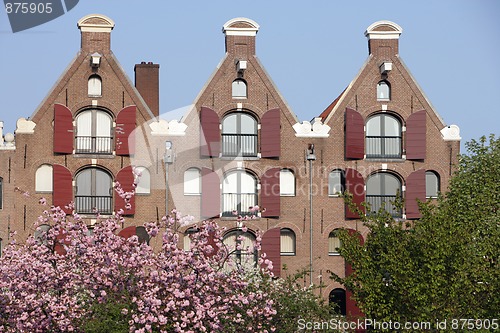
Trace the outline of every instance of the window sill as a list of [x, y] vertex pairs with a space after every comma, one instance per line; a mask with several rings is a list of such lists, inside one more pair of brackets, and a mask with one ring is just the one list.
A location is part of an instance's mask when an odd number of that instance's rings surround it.
[[397, 163], [401, 163], [406, 161], [406, 158], [389, 158], [371, 157], [366, 157], [365, 160], [372, 162], [388, 162]]
[[247, 99], [247, 97], [245, 96], [232, 96], [232, 99], [243, 100], [243, 99]]
[[102, 97], [102, 95], [88, 95], [89, 98], [98, 98]]
[[391, 100], [390, 98], [377, 98], [377, 101], [382, 102], [387, 102]]
[[280, 197], [294, 197], [297, 195], [293, 194], [280, 194]]
[[102, 154], [86, 154], [76, 153], [72, 156], [76, 158], [81, 158], [102, 159], [111, 159], [117, 157], [113, 154], [108, 154], [110, 153]]
[[333, 198], [340, 198], [341, 196], [341, 194], [329, 194], [328, 197]]
[[260, 157], [256, 156], [247, 156], [249, 157], [243, 156], [221, 156], [220, 159], [223, 160], [229, 160], [233, 161], [244, 160], [260, 160]]
[[[221, 216], [220, 219], [222, 221], [237, 221], [238, 219], [238, 217], [236, 216]], [[242, 221], [248, 221], [256, 220], [260, 220], [261, 217], [259, 216], [253, 215], [253, 217], [247, 219], [247, 220], [243, 217]]]
[[280, 253], [280, 256], [296, 256], [296, 254], [294, 253]]
[[340, 253], [329, 253], [328, 255], [333, 257], [338, 256], [340, 256]]
[[184, 193], [184, 196], [201, 196], [201, 193]]

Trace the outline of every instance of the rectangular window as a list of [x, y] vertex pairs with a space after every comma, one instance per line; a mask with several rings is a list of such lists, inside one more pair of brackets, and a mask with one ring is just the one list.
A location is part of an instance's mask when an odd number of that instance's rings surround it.
[[295, 178], [293, 172], [290, 170], [284, 169], [280, 171], [280, 195], [283, 196], [295, 196]]

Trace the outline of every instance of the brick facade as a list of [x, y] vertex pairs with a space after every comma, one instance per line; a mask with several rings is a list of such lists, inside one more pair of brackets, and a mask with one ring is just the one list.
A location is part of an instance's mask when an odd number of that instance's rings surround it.
[[[9, 229], [17, 231], [20, 238], [33, 234], [32, 223], [42, 211], [37, 202], [42, 195], [52, 203], [52, 193], [37, 193], [35, 189], [35, 173], [42, 164], [63, 166], [71, 172], [74, 187], [77, 175], [87, 167], [94, 167], [109, 174], [114, 182], [120, 170], [131, 165], [148, 168], [151, 180], [150, 194], [138, 194], [135, 199], [135, 213], [127, 218], [124, 227], [160, 219], [167, 209], [173, 208], [194, 215], [197, 221], [203, 217], [202, 206], [221, 202], [222, 209], [215, 207], [217, 213], [224, 209], [233, 188], [244, 188], [254, 180], [256, 201], [251, 201], [261, 205], [263, 201], [273, 205], [273, 214], [266, 213], [245, 223], [252, 232], [264, 232], [276, 228], [292, 230], [295, 235], [295, 255], [281, 255], [281, 275], [291, 274], [300, 269], [310, 269], [310, 223], [312, 217], [312, 283], [323, 283], [322, 296], [327, 297], [332, 289], [342, 287], [328, 278], [330, 270], [342, 276], [345, 271], [344, 261], [339, 255], [329, 255], [329, 235], [334, 229], [347, 228], [357, 231], [365, 238], [367, 231], [357, 219], [346, 218], [343, 199], [329, 192], [329, 175], [334, 170], [350, 170], [358, 175], [364, 196], [367, 188], [363, 186], [370, 176], [382, 172], [400, 181], [401, 193], [405, 198], [408, 178], [414, 171], [433, 171], [439, 175], [441, 190], [446, 190], [453, 166], [456, 162], [460, 143], [456, 127], [447, 127], [435, 111], [398, 55], [398, 40], [401, 28], [392, 22], [376, 22], [367, 29], [369, 58], [349, 86], [312, 122], [299, 122], [268, 75], [255, 53], [256, 35], [259, 27], [253, 20], [238, 18], [224, 24], [226, 54], [181, 122], [167, 121], [155, 117], [159, 114], [158, 81], [158, 64], [147, 63], [136, 65], [136, 87], [132, 86], [109, 48], [111, 31], [115, 23], [101, 15], [90, 15], [78, 21], [82, 32], [82, 49], [29, 120], [35, 129], [16, 131], [15, 150], [0, 149], [0, 176], [3, 180], [3, 208], [0, 210], [0, 232], [5, 243]], [[54, 108], [57, 103], [66, 106], [71, 112], [76, 132], [76, 118], [86, 110], [100, 110], [112, 118], [114, 141], [121, 125], [116, 123], [119, 111], [128, 106], [136, 106], [135, 154], [119, 156], [116, 154], [116, 141], [110, 154], [54, 153]], [[346, 109], [356, 111], [366, 123], [372, 116], [388, 115], [400, 126], [398, 149], [402, 149], [396, 158], [366, 156], [367, 149], [362, 131], [362, 157], [346, 158]], [[217, 153], [210, 157], [203, 157], [200, 141], [203, 145], [206, 137], [200, 121], [201, 108], [214, 113], [210, 135], [215, 137]], [[289, 169], [295, 176], [295, 194], [279, 195], [279, 179], [269, 175], [272, 170]], [[411, 142], [406, 128], [409, 117], [422, 110], [425, 142]], [[204, 177], [200, 193], [184, 193], [185, 171], [193, 167]], [[256, 140], [245, 144], [251, 156], [232, 156], [226, 152], [235, 140]], [[98, 74], [102, 83], [101, 96], [88, 96], [88, 78]], [[424, 158], [410, 160], [406, 158], [406, 149], [412, 144], [425, 146]], [[377, 98], [377, 85], [381, 81], [389, 83], [390, 98]], [[236, 230], [236, 219], [231, 216], [221, 216], [219, 222], [230, 230]], [[246, 95], [233, 96], [233, 81], [246, 83]], [[245, 134], [231, 136], [224, 121], [233, 115], [237, 132]], [[305, 159], [308, 149], [313, 145], [316, 159], [310, 163]], [[256, 122], [254, 134], [245, 133], [249, 118]], [[99, 52], [100, 62], [98, 66], [91, 66], [91, 56]], [[165, 163], [164, 155], [172, 155], [172, 163]], [[165, 141], [170, 141], [172, 149], [167, 151]], [[238, 179], [238, 184], [229, 184], [229, 180]], [[84, 217], [93, 224], [92, 216]], [[310, 202], [310, 188], [312, 188], [312, 203]], [[276, 149], [270, 154], [262, 152]], [[164, 190], [168, 178], [168, 191]], [[275, 231], [271, 239], [277, 240]], [[154, 245], [161, 240], [151, 240]], [[425, 184], [418, 183], [420, 190]]]

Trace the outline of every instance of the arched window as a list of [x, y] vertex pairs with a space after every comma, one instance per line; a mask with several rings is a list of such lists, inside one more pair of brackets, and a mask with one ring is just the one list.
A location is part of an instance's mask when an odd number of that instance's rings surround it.
[[190, 227], [184, 232], [183, 243], [183, 247], [184, 251], [190, 251], [191, 249], [191, 235], [195, 234], [195, 233], [199, 232], [199, 229], [196, 227]]
[[97, 97], [102, 95], [102, 81], [100, 76], [98, 75], [92, 75], [89, 77], [88, 84], [88, 95], [93, 97]]
[[341, 241], [339, 237], [338, 236], [338, 229], [334, 229], [336, 230], [331, 231], [329, 235], [328, 242], [328, 251], [329, 255], [339, 255], [339, 250], [341, 246]]
[[280, 231], [280, 254], [283, 256], [292, 256], [296, 255], [296, 236], [292, 229], [286, 228], [282, 228]]
[[343, 193], [345, 189], [345, 174], [343, 170], [334, 170], [329, 173], [328, 186], [328, 195], [331, 196], [337, 196]]
[[53, 190], [53, 170], [52, 166], [47, 164], [43, 164], [36, 170], [35, 177], [35, 191], [38, 192], [52, 192]]
[[96, 109], [90, 109], [79, 113], [76, 118], [76, 153], [83, 154], [112, 154], [112, 123], [113, 121], [110, 115], [106, 112]]
[[281, 170], [280, 171], [280, 195], [283, 196], [295, 196], [295, 178], [294, 174], [291, 170], [287, 169], [283, 169]]
[[257, 214], [249, 209], [257, 205], [257, 180], [253, 175], [243, 170], [238, 170], [227, 173], [223, 180], [222, 197], [222, 216], [234, 216], [235, 214], [244, 216]]
[[47, 245], [48, 243], [48, 238], [47, 240], [48, 233], [51, 227], [47, 224], [42, 224], [37, 227], [34, 234], [34, 237], [37, 243], [40, 244]]
[[389, 114], [381, 113], [382, 114], [377, 114], [369, 118], [366, 124], [366, 158], [402, 158], [401, 137], [401, 129], [402, 129], [400, 121], [395, 117]]
[[366, 183], [366, 202], [370, 204], [370, 211], [374, 213], [378, 212], [383, 205], [384, 209], [394, 217], [402, 217], [402, 210], [394, 205], [395, 200], [401, 197], [402, 188], [400, 179], [391, 173], [383, 172], [379, 172], [369, 176]]
[[188, 168], [184, 173], [184, 195], [200, 195], [201, 193], [201, 174], [199, 169], [195, 168]]
[[246, 82], [242, 79], [237, 79], [232, 82], [232, 97], [238, 99], [247, 98], [247, 86]]
[[77, 213], [82, 214], [92, 214], [97, 211], [101, 214], [112, 214], [112, 195], [113, 191], [112, 186], [112, 178], [109, 173], [99, 168], [92, 167], [83, 169], [76, 175], [75, 202], [75, 208]]
[[436, 172], [432, 171], [426, 171], [425, 175], [426, 177], [426, 197], [429, 198], [435, 198], [437, 197], [440, 190], [440, 178], [438, 174]]
[[245, 157], [257, 157], [257, 122], [255, 118], [249, 114], [241, 112], [235, 112], [228, 115], [223, 119], [222, 126], [222, 155], [230, 157], [242, 156]]
[[340, 288], [336, 288], [331, 291], [329, 295], [329, 303], [335, 313], [345, 316], [346, 314], [346, 293], [344, 289]]
[[136, 194], [150, 194], [151, 190], [151, 184], [150, 173], [149, 171], [146, 167], [140, 166], [136, 167], [135, 168], [135, 172], [137, 172], [139, 176], [138, 177], [137, 181]]
[[[230, 254], [234, 262], [238, 268], [242, 268], [246, 270], [250, 270], [255, 268], [257, 263], [257, 250], [255, 247], [256, 238], [254, 234], [248, 231], [244, 232], [241, 230], [234, 230], [227, 233], [223, 238], [223, 244], [227, 247]], [[226, 269], [230, 270], [236, 268], [234, 267], [226, 266]]]
[[390, 85], [387, 81], [383, 80], [381, 81], [379, 81], [377, 85], [377, 100], [387, 101], [390, 100], [391, 96], [391, 92]]

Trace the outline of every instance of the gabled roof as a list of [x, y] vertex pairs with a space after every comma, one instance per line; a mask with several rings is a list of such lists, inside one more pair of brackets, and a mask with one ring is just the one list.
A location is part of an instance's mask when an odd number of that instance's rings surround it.
[[322, 121], [325, 122], [325, 120], [329, 115], [335, 107], [339, 101], [346, 91], [347, 90], [347, 86], [338, 97], [322, 112], [319, 117], [322, 118]]

